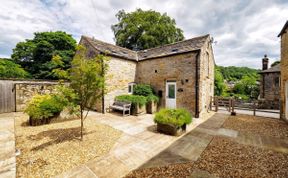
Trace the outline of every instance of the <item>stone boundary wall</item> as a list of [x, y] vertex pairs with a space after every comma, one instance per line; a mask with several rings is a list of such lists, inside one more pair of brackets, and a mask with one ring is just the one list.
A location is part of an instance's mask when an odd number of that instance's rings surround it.
[[39, 94], [46, 94], [50, 93], [54, 91], [55, 87], [58, 83], [58, 81], [40, 80], [3, 80], [1, 79], [0, 81], [7, 81], [12, 82], [14, 86], [13, 89], [15, 89], [15, 99], [16, 103], [15, 110], [16, 112], [23, 111], [25, 108], [27, 104], [32, 98], [34, 95]]
[[28, 103], [32, 98], [34, 95], [39, 94], [47, 94], [51, 93], [55, 90], [55, 86], [59, 83], [57, 82], [47, 82], [39, 81], [37, 82], [33, 81], [29, 82], [25, 81], [26, 82], [16, 83], [15, 84], [16, 92], [15, 96], [16, 102], [16, 111], [23, 111]]

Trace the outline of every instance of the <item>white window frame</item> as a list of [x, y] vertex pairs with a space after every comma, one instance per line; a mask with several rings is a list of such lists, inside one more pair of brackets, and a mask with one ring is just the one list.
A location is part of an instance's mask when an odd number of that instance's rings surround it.
[[[135, 87], [136, 83], [134, 82], [130, 82], [132, 83], [128, 83], [128, 94], [133, 94], [134, 85]], [[131, 91], [129, 91], [129, 89], [131, 86]]]

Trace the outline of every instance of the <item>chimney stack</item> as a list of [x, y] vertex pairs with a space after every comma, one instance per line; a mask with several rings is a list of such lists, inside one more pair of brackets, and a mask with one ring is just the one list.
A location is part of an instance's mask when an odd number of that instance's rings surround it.
[[265, 54], [263, 59], [262, 60], [262, 70], [267, 70], [268, 69], [269, 59], [269, 57], [268, 59], [266, 54]]

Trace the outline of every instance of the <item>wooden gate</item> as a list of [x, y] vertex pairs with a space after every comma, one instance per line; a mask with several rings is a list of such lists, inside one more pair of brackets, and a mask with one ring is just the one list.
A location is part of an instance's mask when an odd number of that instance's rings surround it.
[[15, 94], [14, 83], [11, 81], [0, 81], [0, 113], [13, 112], [15, 111]]

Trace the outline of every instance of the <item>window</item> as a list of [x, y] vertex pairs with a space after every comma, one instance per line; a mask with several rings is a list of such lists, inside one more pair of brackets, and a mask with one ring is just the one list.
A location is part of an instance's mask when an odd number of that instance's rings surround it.
[[129, 83], [128, 86], [128, 94], [133, 94], [133, 88], [135, 84], [136, 86], [136, 83]]

